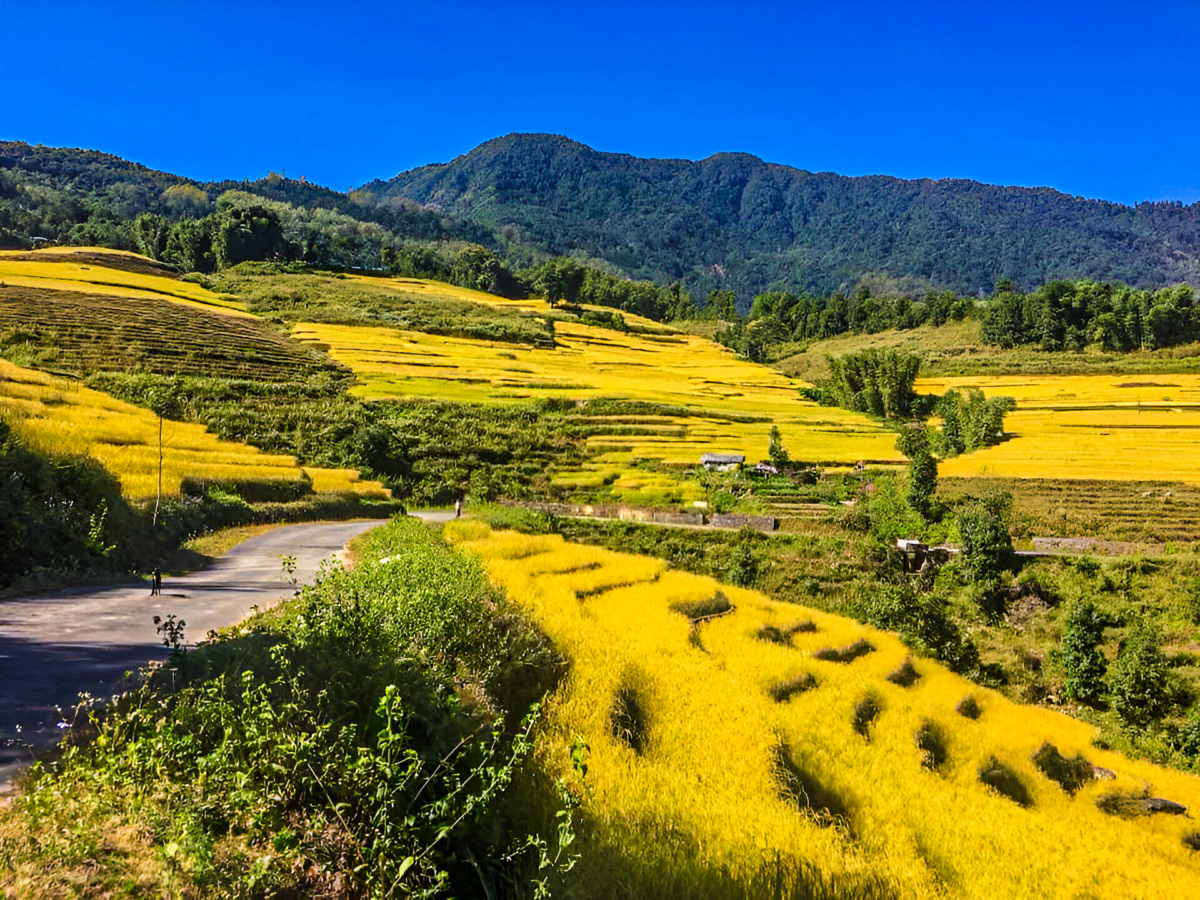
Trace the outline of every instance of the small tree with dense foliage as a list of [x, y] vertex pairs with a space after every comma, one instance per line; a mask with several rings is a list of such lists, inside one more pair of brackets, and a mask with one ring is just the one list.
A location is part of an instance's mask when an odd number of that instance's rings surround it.
[[962, 506], [956, 515], [956, 523], [959, 534], [963, 573], [972, 581], [988, 589], [994, 588], [1002, 571], [1012, 552], [1012, 543], [1006, 521], [1012, 498], [1005, 494], [998, 494], [981, 500], [973, 500]]
[[1090, 703], [1095, 701], [1101, 696], [1104, 687], [1103, 678], [1108, 664], [1098, 648], [1102, 640], [1105, 620], [1090, 602], [1081, 602], [1072, 607], [1067, 618], [1062, 649], [1062, 661], [1064, 672], [1064, 689], [1068, 698]]
[[772, 465], [779, 467], [786, 466], [790, 461], [788, 453], [784, 445], [781, 433], [778, 426], [773, 425], [770, 430], [769, 435], [769, 440], [768, 457]]
[[1003, 396], [988, 398], [979, 389], [970, 389], [964, 392], [949, 390], [941, 397], [936, 406], [936, 411], [943, 421], [938, 443], [938, 450], [945, 458], [971, 452], [985, 446], [999, 442], [1003, 437], [1004, 416], [1015, 408], [1015, 401], [1010, 397]]
[[910, 464], [908, 501], [911, 507], [924, 517], [928, 518], [937, 487], [938, 469], [937, 460], [932, 451], [929, 429], [922, 425], [916, 425], [905, 428], [900, 434], [896, 443], [897, 448], [908, 457]]
[[1122, 643], [1109, 678], [1110, 699], [1113, 707], [1127, 723], [1136, 726], [1144, 726], [1166, 714], [1169, 708], [1167, 681], [1170, 665], [1161, 648], [1158, 634], [1149, 625], [1141, 624], [1133, 629]]

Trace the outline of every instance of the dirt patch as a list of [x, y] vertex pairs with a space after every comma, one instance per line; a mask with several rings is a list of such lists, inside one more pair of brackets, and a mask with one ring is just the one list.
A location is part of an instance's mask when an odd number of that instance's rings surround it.
[[908, 688], [915, 684], [921, 677], [913, 665], [911, 659], [906, 658], [897, 668], [886, 677], [886, 680], [893, 684], [904, 688]]
[[1141, 794], [1125, 794], [1115, 793], [1103, 795], [1096, 800], [1096, 806], [1104, 813], [1125, 818], [1136, 818], [1160, 814], [1175, 815], [1186, 815], [1187, 809], [1182, 804], [1163, 798], [1150, 797], [1148, 791]]
[[1031, 619], [1052, 608], [1052, 604], [1048, 602], [1036, 593], [1022, 593], [1014, 598], [1010, 598], [1005, 616], [1006, 622], [1011, 626], [1023, 625]]
[[1001, 795], [1026, 808], [1033, 805], [1033, 800], [1028, 790], [1015, 771], [994, 757], [990, 757], [979, 768], [978, 773], [979, 781], [988, 786]]
[[955, 707], [956, 711], [962, 716], [971, 720], [975, 720], [980, 717], [982, 710], [974, 696], [968, 695], [961, 700]]
[[854, 710], [852, 720], [852, 726], [855, 732], [865, 738], [870, 739], [870, 728], [882, 710], [875, 697], [868, 695], [858, 702]]
[[1073, 759], [1063, 756], [1054, 745], [1044, 742], [1032, 758], [1033, 763], [1044, 774], [1059, 785], [1069, 795], [1074, 796], [1081, 788], [1095, 777], [1094, 766], [1079, 753]]
[[1080, 554], [1089, 553], [1116, 556], [1143, 553], [1153, 555], [1162, 554], [1165, 550], [1165, 546], [1160, 544], [1146, 544], [1120, 541], [1102, 540], [1091, 538], [1035, 537], [1031, 539], [1034, 552], [1065, 554]]

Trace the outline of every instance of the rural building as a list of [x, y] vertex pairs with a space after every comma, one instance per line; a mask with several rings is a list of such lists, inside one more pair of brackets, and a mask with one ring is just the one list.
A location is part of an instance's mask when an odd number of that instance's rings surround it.
[[711, 471], [733, 471], [745, 461], [744, 455], [735, 454], [706, 453], [701, 456], [700, 461], [705, 469]]

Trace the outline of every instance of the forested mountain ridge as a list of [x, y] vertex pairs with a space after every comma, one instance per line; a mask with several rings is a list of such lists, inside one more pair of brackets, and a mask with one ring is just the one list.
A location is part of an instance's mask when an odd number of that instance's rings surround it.
[[201, 182], [149, 168], [108, 153], [84, 149], [51, 147], [14, 141], [0, 141], [0, 247], [22, 245], [35, 235], [64, 243], [88, 243], [138, 250], [121, 224], [147, 213], [176, 218], [202, 215], [223, 194], [232, 189], [308, 210], [327, 210], [380, 226], [407, 238], [434, 241], [460, 240], [498, 248], [500, 244], [491, 230], [403, 199], [379, 202], [373, 197], [352, 192], [343, 193], [313, 183], [272, 174], [254, 181]]
[[631, 277], [668, 281], [679, 279], [698, 296], [713, 288], [733, 289], [743, 299], [770, 288], [826, 292], [850, 287], [866, 272], [885, 272], [968, 294], [990, 291], [1000, 277], [1027, 289], [1060, 278], [1083, 277], [1149, 287], [1185, 281], [1200, 285], [1200, 204], [1150, 203], [1133, 206], [1069, 196], [1049, 188], [1004, 187], [957, 179], [907, 180], [885, 176], [849, 177], [770, 164], [748, 154], [721, 153], [700, 161], [647, 159], [597, 151], [562, 136], [515, 134], [491, 140], [446, 164], [428, 165], [362, 187], [380, 200], [403, 198], [500, 230], [513, 245], [531, 245], [555, 255], [572, 252], [606, 260]]
[[[49, 242], [136, 250], [186, 270], [216, 265], [216, 231], [278, 221], [283, 241], [260, 241], [263, 258], [408, 271], [491, 289], [500, 265], [531, 274], [550, 257], [565, 255], [596, 261], [629, 278], [652, 280], [664, 291], [674, 281], [701, 302], [713, 289], [735, 295], [743, 311], [755, 295], [770, 290], [824, 295], [867, 285], [872, 296], [924, 297], [929, 289], [952, 289], [963, 295], [991, 294], [1003, 278], [1026, 290], [1059, 279], [1087, 278], [1144, 287], [1200, 282], [1200, 204], [1156, 203], [1133, 207], [1069, 196], [1047, 188], [1000, 187], [960, 180], [906, 180], [884, 176], [848, 177], [772, 165], [746, 154], [718, 154], [701, 161], [655, 160], [596, 151], [561, 136], [510, 135], [487, 142], [449, 163], [425, 166], [345, 193], [274, 173], [255, 181], [198, 182], [98, 152], [0, 141], [0, 247], [30, 247], [45, 237]], [[473, 255], [463, 275], [462, 253]]]

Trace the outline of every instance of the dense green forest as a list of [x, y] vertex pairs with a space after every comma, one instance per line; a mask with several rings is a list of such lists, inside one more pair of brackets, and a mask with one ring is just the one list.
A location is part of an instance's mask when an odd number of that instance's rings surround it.
[[1169, 202], [1128, 206], [1066, 195], [1048, 188], [999, 187], [962, 180], [905, 180], [882, 176], [852, 178], [768, 164], [750, 155], [721, 153], [700, 161], [644, 159], [596, 151], [561, 136], [515, 134], [490, 141], [449, 163], [422, 167], [361, 189], [383, 199], [408, 198], [461, 217], [495, 224], [513, 247], [600, 258], [634, 277], [666, 282], [679, 280], [697, 296], [716, 288], [733, 289], [742, 301], [771, 288], [820, 292], [850, 289], [864, 273], [884, 271], [917, 284], [973, 295], [989, 291], [1004, 276], [1026, 289], [1060, 278], [1088, 278], [1153, 287], [1200, 278], [1200, 206]]
[[1121, 284], [1058, 281], [1050, 283], [1031, 293], [1017, 291], [1010, 282], [1001, 282], [989, 305], [984, 322], [983, 338], [987, 343], [1005, 347], [1036, 345], [1048, 351], [1081, 349], [1092, 343], [1110, 351], [1152, 350], [1200, 340], [1200, 309], [1195, 308], [1193, 288], [1185, 284], [1154, 291], [1133, 289]]

